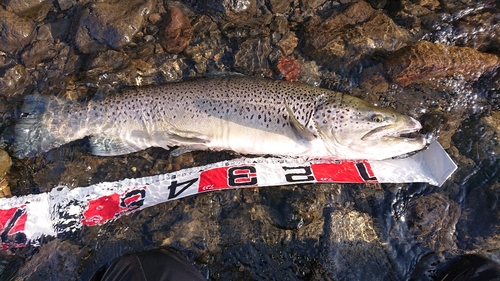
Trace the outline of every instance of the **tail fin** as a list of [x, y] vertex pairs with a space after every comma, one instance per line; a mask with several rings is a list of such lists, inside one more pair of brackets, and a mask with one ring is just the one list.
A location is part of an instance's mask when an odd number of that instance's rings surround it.
[[45, 152], [67, 142], [52, 135], [51, 130], [55, 123], [46, 121], [49, 119], [53, 120], [53, 118], [47, 118], [47, 115], [54, 115], [59, 111], [60, 113], [61, 102], [48, 96], [38, 95], [32, 95], [26, 97], [21, 108], [21, 114], [15, 126], [15, 141], [12, 149], [15, 157], [22, 158], [32, 157], [41, 152]]

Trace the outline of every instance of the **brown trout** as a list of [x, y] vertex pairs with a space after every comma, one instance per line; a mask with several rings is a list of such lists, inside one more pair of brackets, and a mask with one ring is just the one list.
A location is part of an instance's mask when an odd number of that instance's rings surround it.
[[355, 97], [325, 89], [302, 84], [267, 79], [229, 76], [231, 77], [205, 78], [184, 82], [130, 89], [103, 99], [82, 104], [59, 100], [40, 95], [27, 97], [21, 110], [22, 114], [15, 127], [16, 139], [13, 147], [14, 155], [20, 158], [30, 157], [57, 147], [66, 143], [89, 136], [93, 154], [103, 156], [123, 155], [152, 147], [161, 147], [167, 149], [178, 147], [174, 155], [193, 150], [231, 150], [241, 154], [288, 156], [303, 156], [313, 158], [346, 159], [364, 159], [373, 160], [386, 159], [422, 149], [427, 144], [424, 136], [415, 132], [421, 129], [420, 123], [412, 118], [387, 109], [376, 107]]

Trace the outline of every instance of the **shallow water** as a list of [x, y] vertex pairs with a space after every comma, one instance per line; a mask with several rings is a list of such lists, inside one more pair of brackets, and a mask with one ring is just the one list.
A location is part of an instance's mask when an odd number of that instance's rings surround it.
[[[498, 88], [499, 75], [489, 74], [475, 81], [452, 75], [403, 87], [392, 83], [369, 82], [367, 87], [363, 79], [367, 69], [381, 70], [378, 62], [388, 55], [375, 53], [340, 67], [305, 55], [301, 41], [292, 54], [302, 65], [300, 81], [349, 92], [373, 103], [405, 112], [421, 120], [426, 129], [440, 131], [440, 141], [458, 166], [457, 171], [441, 188], [425, 184], [311, 184], [215, 191], [157, 205], [100, 226], [86, 227], [72, 234], [42, 238], [39, 245], [0, 251], [0, 280], [86, 280], [98, 269], [112, 259], [125, 253], [165, 246], [177, 248], [197, 265], [210, 280], [433, 280], [437, 268], [445, 261], [462, 254], [475, 252], [500, 262], [499, 213], [499, 146], [497, 137], [500, 127]], [[217, 18], [210, 20], [200, 2], [187, 1], [185, 10], [195, 28], [190, 45], [183, 54], [174, 55], [158, 51], [158, 47], [143, 40], [116, 53], [96, 51], [88, 54], [62, 49], [59, 54], [61, 66], [56, 59], [26, 67], [28, 82], [18, 78], [19, 89], [2, 85], [7, 92], [2, 98], [2, 124], [0, 128], [4, 148], [9, 151], [13, 136], [13, 124], [24, 93], [50, 93], [81, 101], [122, 87], [161, 83], [218, 71], [237, 71], [249, 75], [275, 74], [273, 52], [279, 49], [273, 38], [283, 36], [276, 30], [289, 29], [301, 40], [305, 37], [303, 25], [311, 15], [336, 11], [343, 6], [335, 1], [319, 4], [311, 10], [303, 11], [296, 0], [285, 13], [288, 23], [284, 25], [274, 20], [279, 13], [271, 13], [273, 19], [270, 24], [262, 7], [254, 18], [238, 20], [249, 23], [234, 26]], [[229, 152], [193, 152], [175, 158], [166, 150], [154, 148], [124, 156], [98, 157], [91, 155], [88, 140], [83, 139], [29, 159], [13, 159], [13, 166], [8, 174], [9, 184], [14, 195], [36, 194], [49, 191], [59, 184], [75, 187], [158, 174], [239, 157]], [[498, 55], [498, 39], [485, 34], [498, 34], [499, 23], [491, 19], [499, 18], [497, 3], [453, 2], [434, 10], [397, 1], [406, 8], [390, 4], [385, 5], [383, 12], [413, 35], [410, 43], [422, 39], [459, 46], [467, 46]], [[72, 34], [65, 22], [83, 3], [71, 2], [70, 8], [62, 10], [63, 1], [58, 1], [45, 18], [37, 23], [39, 38], [46, 25], [56, 26], [60, 33]], [[13, 65], [23, 64], [17, 56], [5, 54], [0, 70], [4, 82]], [[163, 26], [151, 20], [142, 29], [157, 42], [161, 32], [153, 31]], [[53, 35], [74, 49], [72, 38], [52, 31]], [[152, 10], [164, 17], [164, 8], [158, 5]]]

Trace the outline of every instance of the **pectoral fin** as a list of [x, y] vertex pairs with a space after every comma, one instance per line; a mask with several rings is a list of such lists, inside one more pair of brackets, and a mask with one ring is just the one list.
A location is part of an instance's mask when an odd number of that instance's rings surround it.
[[99, 135], [90, 137], [90, 143], [92, 151], [92, 154], [99, 156], [114, 156], [127, 154], [139, 151], [146, 148], [139, 147], [123, 141], [121, 140], [110, 138], [103, 135]]
[[285, 103], [285, 105], [289, 118], [289, 123], [297, 137], [310, 141], [318, 137], [312, 133], [303, 125], [296, 119], [290, 107]]

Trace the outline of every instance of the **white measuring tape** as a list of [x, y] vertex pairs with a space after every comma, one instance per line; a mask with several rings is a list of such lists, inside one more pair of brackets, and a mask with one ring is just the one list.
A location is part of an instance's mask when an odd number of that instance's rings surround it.
[[48, 193], [0, 199], [0, 245], [5, 248], [25, 246], [29, 243], [36, 243], [41, 236], [54, 236], [74, 231], [85, 225], [90, 226], [99, 225], [116, 219], [124, 215], [161, 203], [205, 192], [234, 188], [260, 187], [304, 183], [397, 183], [424, 182], [439, 186], [455, 171], [456, 166], [439, 144], [435, 142], [426, 150], [407, 158], [378, 161], [338, 161], [314, 160], [310, 161], [300, 158], [243, 158], [197, 167], [185, 169], [176, 172], [134, 179], [127, 179], [115, 182], [105, 182], [89, 186], [70, 189], [65, 186], [58, 186]]

